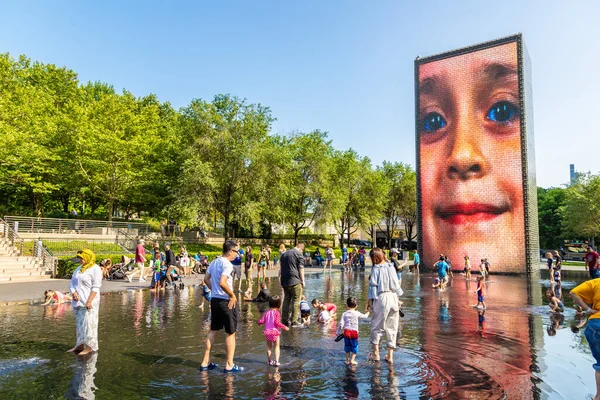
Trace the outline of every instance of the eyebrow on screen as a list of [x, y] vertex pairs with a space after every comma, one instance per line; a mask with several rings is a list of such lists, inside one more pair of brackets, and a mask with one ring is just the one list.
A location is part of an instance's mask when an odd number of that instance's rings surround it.
[[496, 81], [505, 78], [512, 78], [513, 76], [517, 76], [518, 72], [517, 68], [512, 65], [494, 62], [487, 65], [483, 68], [482, 75], [484, 79], [492, 81]]

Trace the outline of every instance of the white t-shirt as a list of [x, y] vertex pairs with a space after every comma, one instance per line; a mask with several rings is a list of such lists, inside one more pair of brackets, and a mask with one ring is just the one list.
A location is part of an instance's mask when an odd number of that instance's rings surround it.
[[321, 322], [325, 322], [329, 321], [331, 317], [329, 312], [326, 310], [322, 310], [324, 311], [321, 311], [318, 317], [318, 321]]
[[223, 275], [227, 276], [227, 285], [231, 288], [233, 288], [233, 277], [232, 279], [233, 266], [230, 261], [223, 257], [219, 257], [212, 261], [208, 268], [207, 273], [209, 273], [211, 277], [212, 293], [212, 297], [221, 299], [230, 300], [229, 296], [223, 290], [220, 285], [221, 276]]
[[358, 332], [358, 319], [360, 318], [365, 319], [363, 318], [368, 318], [368, 314], [363, 314], [356, 310], [348, 310], [343, 313], [338, 326], [337, 334], [341, 334], [345, 329], [354, 331]]

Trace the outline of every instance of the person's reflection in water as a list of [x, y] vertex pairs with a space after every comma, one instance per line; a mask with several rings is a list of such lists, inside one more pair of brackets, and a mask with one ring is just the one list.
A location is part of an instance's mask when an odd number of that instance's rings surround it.
[[265, 399], [278, 399], [282, 397], [280, 397], [281, 387], [281, 376], [279, 371], [272, 371], [266, 375], [267, 379], [265, 385], [263, 393], [262, 393], [265, 397]]
[[485, 310], [483, 309], [478, 309], [478, 333], [482, 338], [485, 337], [485, 327], [486, 323], [485, 314]]
[[98, 354], [97, 351], [84, 356], [75, 356], [75, 362], [73, 369], [74, 374], [70, 384], [69, 390], [65, 396], [68, 399], [84, 399], [86, 400], [95, 399], [95, 395], [94, 391], [98, 388], [94, 385], [94, 375], [96, 372], [96, 366]]
[[397, 399], [401, 398], [398, 389], [398, 380], [392, 365], [389, 366], [387, 378], [387, 382], [382, 382], [382, 365], [379, 363], [374, 364], [372, 369], [371, 384], [370, 397], [376, 399]]
[[359, 395], [358, 380], [356, 372], [356, 367], [350, 367], [346, 369], [346, 373], [343, 379], [344, 399], [358, 399]]
[[[204, 395], [198, 398], [219, 399], [234, 399], [234, 374], [211, 375], [209, 371], [201, 371], [199, 376], [200, 380], [202, 394]], [[223, 386], [221, 386], [221, 382], [223, 382]]]
[[63, 318], [66, 310], [71, 308], [71, 303], [60, 303], [62, 304], [50, 305], [44, 307], [44, 319], [57, 319], [59, 320]]
[[565, 316], [560, 313], [553, 313], [550, 317], [550, 324], [547, 329], [547, 332], [549, 336], [554, 336], [556, 335], [556, 331], [560, 329], [562, 324], [564, 323], [564, 317]]

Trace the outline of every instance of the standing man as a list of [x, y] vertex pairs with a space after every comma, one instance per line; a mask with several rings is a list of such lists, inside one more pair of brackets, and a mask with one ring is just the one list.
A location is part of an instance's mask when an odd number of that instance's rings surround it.
[[[283, 289], [284, 295], [282, 310], [282, 323], [288, 326], [292, 326], [301, 325], [299, 319], [299, 304], [302, 294], [305, 282], [304, 277], [304, 258], [303, 254], [304, 248], [304, 243], [298, 243], [295, 248], [288, 250], [282, 254], [280, 262], [280, 272], [279, 270], [280, 283]], [[290, 306], [292, 309], [290, 313]]]
[[585, 260], [589, 270], [590, 279], [594, 279], [600, 277], [597, 274], [599, 270], [598, 269], [600, 261], [600, 255], [594, 250], [592, 246], [589, 246], [587, 252], [585, 256]]
[[234, 283], [236, 278], [238, 279], [238, 292], [242, 292], [242, 265], [244, 253], [243, 249], [240, 248], [240, 242], [238, 241], [236, 242], [238, 251], [236, 258], [232, 261], [233, 269], [233, 275]]
[[139, 274], [139, 282], [145, 282], [144, 275], [144, 268], [146, 260], [145, 254], [144, 243], [145, 243], [144, 239], [139, 239], [136, 248], [135, 257], [135, 261], [138, 269], [127, 275], [127, 279], [131, 282], [134, 275]]
[[448, 281], [448, 277], [449, 265], [445, 262], [445, 258], [442, 254], [439, 259], [439, 261], [434, 264], [434, 267], [437, 268], [438, 275], [440, 282], [440, 288], [445, 288]]
[[222, 255], [216, 259], [210, 264], [203, 280], [212, 292], [211, 305], [211, 327], [206, 342], [206, 348], [203, 360], [200, 367], [201, 371], [211, 370], [219, 366], [210, 361], [210, 353], [218, 331], [224, 328], [227, 335], [225, 340], [226, 354], [226, 363], [223, 372], [228, 373], [235, 372], [239, 372], [244, 369], [233, 363], [233, 359], [235, 351], [236, 341], [235, 334], [237, 329], [238, 315], [236, 305], [237, 299], [232, 290], [233, 286], [233, 266], [231, 262], [238, 256], [238, 247], [237, 243], [231, 240], [227, 240], [223, 245], [223, 250]]

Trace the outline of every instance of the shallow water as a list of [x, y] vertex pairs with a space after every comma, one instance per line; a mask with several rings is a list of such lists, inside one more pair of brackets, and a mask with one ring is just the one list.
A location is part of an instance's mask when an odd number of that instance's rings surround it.
[[[158, 295], [140, 290], [103, 294], [100, 315], [100, 352], [84, 361], [66, 352], [75, 341], [74, 320], [70, 305], [49, 306], [27, 305], [0, 308], [0, 398], [90, 398], [107, 399], [138, 398], [180, 399], [197, 398], [386, 398], [475, 398], [480, 399], [585, 398], [594, 388], [591, 354], [582, 333], [573, 334], [568, 327], [575, 316], [567, 291], [578, 282], [564, 281], [562, 289], [567, 310], [561, 319], [551, 316], [542, 297], [547, 281], [528, 283], [525, 278], [493, 276], [487, 286], [487, 310], [483, 316], [474, 307], [476, 282], [467, 283], [463, 276], [455, 275], [450, 288], [442, 292], [430, 288], [434, 277], [429, 274], [414, 275], [405, 273], [403, 279], [405, 318], [401, 319], [398, 350], [393, 367], [384, 362], [367, 364], [369, 322], [360, 324], [359, 366], [349, 369], [344, 363], [343, 343], [335, 343], [335, 322], [325, 327], [313, 322], [310, 326], [282, 333], [281, 366], [277, 369], [266, 365], [264, 337], [256, 323], [267, 305], [242, 302], [235, 360], [247, 370], [235, 376], [218, 371], [198, 372], [204, 349], [203, 340], [209, 329], [208, 303], [202, 311], [200, 290], [193, 287]], [[353, 273], [334, 273], [330, 275], [312, 275], [307, 278], [306, 296], [337, 303], [340, 316], [347, 296], [357, 296], [362, 311], [366, 305], [367, 275]], [[224, 334], [219, 336], [213, 350], [213, 361], [224, 364]], [[275, 279], [271, 284], [271, 293], [279, 292]]]

